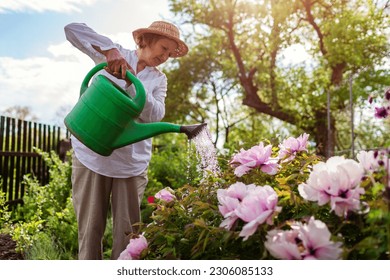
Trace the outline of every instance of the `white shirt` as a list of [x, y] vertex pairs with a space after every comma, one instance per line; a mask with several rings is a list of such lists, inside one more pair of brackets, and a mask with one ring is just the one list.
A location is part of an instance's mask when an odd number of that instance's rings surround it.
[[[151, 138], [114, 150], [111, 155], [106, 157], [95, 153], [73, 136], [72, 137], [72, 147], [78, 160], [89, 169], [99, 174], [110, 177], [121, 178], [126, 178], [139, 175], [147, 168], [151, 157], [152, 143]], [[100, 47], [101, 50], [108, 50], [113, 48], [117, 48], [132, 68], [136, 71], [138, 60], [136, 51], [127, 50], [118, 44], [115, 44], [108, 38], [98, 34], [86, 25], [82, 23], [73, 23], [65, 26], [66, 38], [77, 48], [92, 58], [96, 65], [106, 60], [105, 56], [95, 50], [92, 45]], [[165, 75], [155, 67], [147, 67], [135, 75], [141, 81], [145, 89], [146, 95], [146, 102], [144, 108], [137, 121], [142, 122], [159, 122], [165, 116], [165, 100], [167, 88], [167, 79]], [[105, 75], [122, 87], [134, 96], [134, 86], [125, 88], [125, 81], [117, 79], [102, 69], [99, 74]]]

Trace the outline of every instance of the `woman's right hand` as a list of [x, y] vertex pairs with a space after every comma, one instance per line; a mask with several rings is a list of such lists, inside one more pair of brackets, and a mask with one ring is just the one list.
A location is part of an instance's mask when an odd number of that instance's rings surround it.
[[131, 83], [126, 77], [126, 71], [128, 70], [133, 74], [135, 75], [135, 71], [132, 68], [127, 62], [118, 49], [115, 48], [104, 51], [100, 50], [100, 48], [95, 46], [93, 46], [95, 49], [101, 53], [106, 56], [107, 64], [108, 64], [104, 69], [109, 73], [119, 79], [121, 79], [126, 80], [127, 84], [128, 87]]

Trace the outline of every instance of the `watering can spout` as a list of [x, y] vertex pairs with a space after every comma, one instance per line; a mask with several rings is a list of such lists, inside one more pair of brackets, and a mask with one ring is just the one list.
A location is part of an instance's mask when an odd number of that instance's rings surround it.
[[204, 128], [207, 124], [205, 123], [193, 125], [179, 125], [171, 123], [166, 122], [146, 123], [139, 123], [133, 120], [127, 127], [123, 133], [118, 138], [113, 145], [114, 148], [118, 148], [141, 141], [161, 134], [168, 133], [185, 133], [189, 139], [196, 137]]
[[188, 125], [183, 125], [180, 127], [180, 131], [181, 133], [185, 133], [187, 135], [188, 139], [191, 139], [197, 136], [207, 125], [207, 123], [200, 123], [202, 124]]

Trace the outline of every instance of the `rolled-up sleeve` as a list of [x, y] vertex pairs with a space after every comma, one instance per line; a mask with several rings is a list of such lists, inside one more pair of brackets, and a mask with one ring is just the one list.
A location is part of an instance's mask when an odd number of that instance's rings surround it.
[[165, 101], [167, 89], [167, 79], [165, 75], [161, 75], [156, 81], [156, 86], [152, 89], [146, 88], [146, 100], [144, 108], [139, 118], [143, 122], [157, 122], [161, 121], [165, 114]]
[[122, 48], [119, 44], [114, 44], [109, 38], [99, 34], [85, 24], [83, 23], [71, 23], [64, 27], [66, 38], [70, 43], [81, 51], [86, 54], [97, 64], [105, 61], [106, 60], [104, 55], [95, 50], [92, 46], [96, 46], [103, 50], [107, 50], [115, 48], [119, 49], [120, 52]]

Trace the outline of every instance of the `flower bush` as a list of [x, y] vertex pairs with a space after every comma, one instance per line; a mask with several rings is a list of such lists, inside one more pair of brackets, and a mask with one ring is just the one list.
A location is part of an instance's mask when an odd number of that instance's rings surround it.
[[390, 259], [390, 213], [389, 150], [359, 152], [356, 160], [337, 156], [324, 160], [310, 150], [307, 133], [295, 138], [291, 137], [276, 145], [263, 142], [247, 150], [242, 149], [236, 154], [220, 160], [226, 168], [195, 185], [185, 185], [175, 190], [165, 189], [159, 192], [151, 204], [154, 208], [149, 223], [140, 224], [141, 235], [147, 244], [140, 254], [140, 259]]

